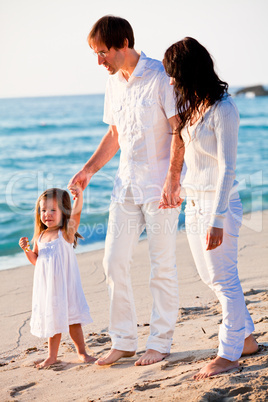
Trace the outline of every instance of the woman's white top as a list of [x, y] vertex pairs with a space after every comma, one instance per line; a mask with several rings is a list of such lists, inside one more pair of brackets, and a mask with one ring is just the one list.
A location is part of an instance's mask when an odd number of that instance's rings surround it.
[[235, 179], [235, 175], [239, 122], [239, 112], [234, 102], [230, 96], [226, 95], [209, 108], [205, 113], [202, 118], [198, 119], [193, 125], [187, 124], [182, 131], [182, 136], [185, 143], [185, 161], [187, 169], [185, 177], [182, 185], [188, 196], [193, 196], [198, 192], [215, 192], [215, 199], [211, 218], [210, 225], [214, 227], [223, 228], [223, 220], [228, 209], [228, 203], [233, 187], [237, 185]]
[[84, 325], [92, 322], [89, 309], [82, 287], [78, 265], [72, 244], [68, 243], [64, 238], [60, 229], [56, 240], [48, 242], [42, 242], [42, 233], [37, 243], [38, 245], [38, 258], [35, 266], [33, 290], [32, 305], [32, 313], [30, 325], [32, 334], [39, 337], [52, 337], [56, 334], [60, 333], [69, 332], [69, 325], [76, 324]]

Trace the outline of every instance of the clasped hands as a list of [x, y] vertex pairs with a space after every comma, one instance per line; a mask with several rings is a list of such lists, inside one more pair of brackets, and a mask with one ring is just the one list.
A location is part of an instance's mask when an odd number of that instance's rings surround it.
[[164, 193], [162, 193], [158, 208], [161, 209], [176, 208], [180, 206], [184, 200], [185, 199], [183, 199], [179, 197], [171, 197]]
[[180, 189], [181, 191], [180, 181], [174, 181], [170, 180], [167, 178], [162, 191], [161, 198], [159, 204], [159, 209], [176, 208], [180, 206], [184, 200], [184, 199], [180, 198]]
[[85, 170], [81, 169], [83, 170], [80, 171], [74, 176], [72, 178], [69, 182], [68, 186], [67, 186], [72, 195], [74, 200], [77, 198], [78, 198], [82, 191], [84, 191], [90, 181], [91, 175], [88, 175]]

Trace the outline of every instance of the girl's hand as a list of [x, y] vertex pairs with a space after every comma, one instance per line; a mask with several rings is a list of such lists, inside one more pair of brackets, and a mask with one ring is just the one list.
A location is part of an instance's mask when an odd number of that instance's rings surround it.
[[206, 250], [211, 250], [215, 249], [222, 244], [223, 238], [223, 229], [215, 227], [209, 227], [207, 233], [206, 238], [206, 242], [207, 246]]
[[[85, 189], [89, 183], [90, 180], [92, 176], [92, 174], [90, 174], [86, 173], [86, 171], [82, 169], [69, 181], [68, 188], [72, 194], [72, 195], [76, 195], [72, 193], [71, 188], [77, 185], [79, 185], [83, 191]], [[74, 193], [76, 193], [74, 189]]]
[[22, 251], [28, 252], [30, 250], [30, 246], [29, 241], [27, 237], [22, 237], [19, 242], [19, 246], [24, 250]]
[[81, 185], [77, 182], [76, 184], [70, 185], [69, 184], [68, 188], [72, 195], [73, 196], [73, 200], [74, 200], [79, 197], [82, 193], [83, 191]]

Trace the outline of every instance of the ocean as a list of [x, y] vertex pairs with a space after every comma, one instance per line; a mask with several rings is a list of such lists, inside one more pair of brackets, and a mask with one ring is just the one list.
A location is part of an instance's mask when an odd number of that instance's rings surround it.
[[[83, 165], [93, 153], [108, 127], [102, 122], [104, 95], [84, 95], [82, 96], [66, 96], [10, 99], [0, 99], [0, 168], [1, 172], [0, 191], [0, 269], [7, 269], [29, 263], [18, 245], [19, 237], [26, 236], [32, 239], [34, 223], [34, 209], [37, 198], [45, 189], [53, 187], [66, 188], [70, 179]], [[237, 166], [237, 178], [240, 183], [240, 193], [243, 205], [244, 213], [268, 209], [268, 97], [236, 97], [235, 101], [239, 109], [241, 121], [239, 135]], [[119, 160], [119, 152], [101, 171], [99, 171], [92, 179], [84, 195], [84, 204], [79, 231], [85, 239], [79, 242], [77, 252], [82, 252], [102, 248], [104, 244], [108, 218], [108, 212], [113, 183]], [[184, 216], [182, 211], [179, 226], [183, 228]]]

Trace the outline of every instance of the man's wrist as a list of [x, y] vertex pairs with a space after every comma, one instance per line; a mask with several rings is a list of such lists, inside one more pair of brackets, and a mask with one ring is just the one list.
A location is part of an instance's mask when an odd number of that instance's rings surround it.
[[92, 166], [88, 166], [86, 163], [82, 169], [82, 171], [84, 171], [86, 175], [90, 177], [90, 178], [100, 169], [93, 169], [93, 167]]

